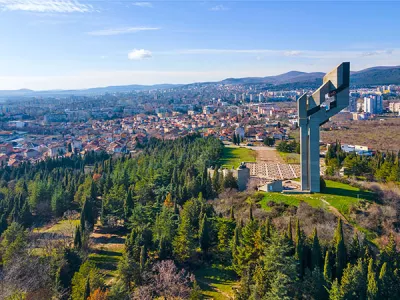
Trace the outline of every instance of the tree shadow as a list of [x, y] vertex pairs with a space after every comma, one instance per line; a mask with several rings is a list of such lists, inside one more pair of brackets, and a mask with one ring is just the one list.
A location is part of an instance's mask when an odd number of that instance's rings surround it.
[[331, 187], [327, 187], [322, 190], [322, 192], [326, 194], [343, 196], [361, 199], [372, 201], [375, 200], [375, 196], [372, 192], [364, 191], [359, 190], [359, 191], [345, 189], [341, 188]]

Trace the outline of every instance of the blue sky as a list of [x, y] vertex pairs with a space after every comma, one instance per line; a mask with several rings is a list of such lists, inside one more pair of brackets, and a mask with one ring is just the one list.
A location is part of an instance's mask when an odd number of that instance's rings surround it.
[[149, 2], [124, 0], [0, 0], [0, 89], [30, 88], [35, 90], [85, 88], [100, 86], [132, 84], [183, 83], [220, 80], [229, 77], [263, 76], [274, 75], [293, 70], [308, 71], [326, 71], [343, 61], [351, 61], [353, 71], [379, 65], [400, 65], [400, 20], [398, 16], [400, 2], [347, 1], [343, 2], [313, 1], [153, 1]]

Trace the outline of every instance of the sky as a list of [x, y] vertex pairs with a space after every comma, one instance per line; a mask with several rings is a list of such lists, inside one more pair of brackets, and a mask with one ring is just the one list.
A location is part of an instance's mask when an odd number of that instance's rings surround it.
[[80, 89], [105, 86], [136, 84], [185, 83], [222, 80], [226, 78], [276, 75], [293, 70], [309, 72], [326, 72], [343, 61], [350, 61], [352, 70], [384, 65], [400, 65], [400, 20], [399, 16], [400, 2], [364, 1], [218, 1], [182, 1], [80, 0], [0, 0], [0, 90], [11, 90], [25, 88], [36, 90], [69, 89]]

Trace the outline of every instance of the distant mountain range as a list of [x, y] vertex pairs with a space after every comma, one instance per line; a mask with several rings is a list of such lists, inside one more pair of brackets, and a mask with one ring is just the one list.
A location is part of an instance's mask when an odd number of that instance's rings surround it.
[[[259, 77], [235, 78], [229, 78], [220, 82], [224, 84], [269, 84], [275, 86], [291, 85], [302, 86], [319, 86], [322, 82], [323, 77], [326, 73], [318, 72], [314, 72], [310, 73], [295, 71], [290, 72], [275, 76]], [[351, 71], [351, 85], [356, 86], [383, 85], [396, 84], [400, 84], [400, 66], [395, 66], [391, 67], [375, 67], [357, 71]]]
[[[228, 78], [218, 82], [196, 83], [196, 85], [209, 84], [262, 84], [269, 85], [273, 88], [287, 89], [302, 88], [310, 88], [317, 87], [322, 83], [322, 79], [325, 73], [321, 72], [311, 72], [311, 73], [296, 71], [291, 71], [280, 75], [263, 77]], [[34, 91], [26, 89], [5, 91], [0, 91], [0, 97], [23, 97], [46, 96], [60, 96], [75, 95], [79, 96], [88, 95], [97, 95], [107, 93], [127, 92], [171, 88], [182, 86], [178, 84], [160, 84], [156, 85], [136, 85], [114, 86], [94, 88], [82, 90], [61, 90], [39, 91]], [[357, 71], [351, 71], [351, 85], [361, 87], [365, 86], [378, 85], [400, 84], [400, 66], [379, 66]]]

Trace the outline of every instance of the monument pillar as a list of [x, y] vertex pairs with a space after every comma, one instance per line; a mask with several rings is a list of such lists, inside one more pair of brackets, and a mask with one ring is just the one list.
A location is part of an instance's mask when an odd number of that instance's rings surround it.
[[300, 129], [300, 145], [301, 175], [301, 188], [303, 191], [316, 192], [320, 192], [320, 150], [319, 146], [320, 138], [320, 126], [327, 122], [333, 116], [349, 105], [350, 66], [350, 62], [344, 62], [324, 76], [322, 85], [310, 96], [306, 93], [297, 100], [298, 116], [298, 122]]

